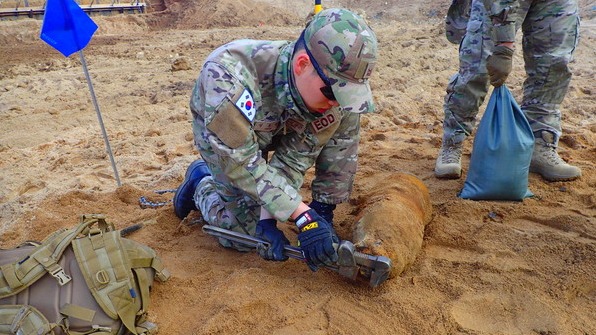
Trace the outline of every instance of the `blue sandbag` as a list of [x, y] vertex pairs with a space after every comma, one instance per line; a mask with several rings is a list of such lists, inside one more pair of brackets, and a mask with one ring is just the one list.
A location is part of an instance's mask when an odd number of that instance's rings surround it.
[[485, 112], [481, 120], [474, 140], [469, 169], [464, 186], [458, 195], [460, 198], [476, 200], [521, 200], [534, 195], [528, 188], [528, 174], [534, 146], [534, 138], [532, 130], [524, 114], [506, 86], [503, 85], [493, 90]]

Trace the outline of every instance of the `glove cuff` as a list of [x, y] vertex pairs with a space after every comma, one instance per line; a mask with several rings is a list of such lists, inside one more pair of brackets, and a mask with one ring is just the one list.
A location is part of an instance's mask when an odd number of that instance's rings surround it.
[[272, 218], [268, 219], [263, 219], [258, 221], [258, 225], [262, 226], [277, 227], [277, 220]]
[[510, 57], [513, 56], [514, 52], [514, 50], [508, 47], [501, 45], [497, 46], [494, 49], [493, 55], [505, 55]]
[[511, 42], [515, 41], [515, 33], [516, 35], [515, 27], [515, 23], [510, 23], [506, 24], [498, 25], [493, 26], [494, 32], [493, 31], [494, 37], [493, 41], [495, 41], [495, 44], [505, 42]]
[[310, 207], [319, 213], [331, 213], [336, 209], [336, 205], [334, 204], [328, 204], [320, 202], [316, 200], [311, 200], [313, 201], [309, 204], [309, 208]]

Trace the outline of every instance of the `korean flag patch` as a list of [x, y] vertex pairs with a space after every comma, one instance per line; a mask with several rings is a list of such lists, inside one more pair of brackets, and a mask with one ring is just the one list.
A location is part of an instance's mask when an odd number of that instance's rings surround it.
[[254, 104], [253, 98], [248, 90], [245, 88], [241, 95], [236, 102], [236, 106], [247, 119], [252, 122], [256, 114], [256, 110]]

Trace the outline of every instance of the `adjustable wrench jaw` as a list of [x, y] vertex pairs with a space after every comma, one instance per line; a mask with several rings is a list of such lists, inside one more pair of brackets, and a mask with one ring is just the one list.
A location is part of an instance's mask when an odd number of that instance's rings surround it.
[[391, 259], [385, 256], [372, 256], [375, 257], [373, 270], [371, 271], [369, 283], [370, 287], [376, 287], [388, 279], [391, 273], [391, 268], [392, 266]]
[[376, 287], [389, 278], [392, 266], [391, 261], [388, 257], [369, 255], [356, 251], [352, 242], [346, 240], [342, 240], [337, 248], [338, 258], [337, 264], [338, 268], [337, 272], [341, 275], [350, 279], [355, 280], [362, 278], [369, 279], [369, 285], [372, 287]]
[[354, 256], [355, 250], [353, 243], [343, 240], [345, 241], [341, 241], [337, 248], [338, 260], [337, 264], [338, 268], [338, 273], [343, 276], [353, 280], [356, 280], [360, 272], [360, 268], [357, 264]]

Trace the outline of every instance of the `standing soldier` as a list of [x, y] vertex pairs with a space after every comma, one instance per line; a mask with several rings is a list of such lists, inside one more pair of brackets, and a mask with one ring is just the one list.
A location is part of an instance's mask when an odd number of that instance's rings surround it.
[[556, 153], [561, 131], [561, 113], [559, 109], [567, 91], [571, 78], [569, 63], [577, 44], [579, 29], [578, 0], [498, 0], [458, 0], [454, 0], [448, 14], [448, 36], [452, 42], [459, 43], [457, 31], [461, 26], [463, 16], [469, 15], [465, 33], [461, 41], [459, 53], [460, 71], [449, 80], [444, 106], [443, 142], [436, 161], [435, 175], [440, 178], [459, 178], [461, 174], [461, 158], [463, 141], [473, 130], [478, 109], [487, 94], [489, 83], [496, 87], [503, 85], [512, 69], [512, 60], [516, 31], [521, 27], [523, 34], [522, 44], [525, 64], [526, 76], [523, 88], [524, 93], [521, 108], [531, 125], [535, 139], [535, 144], [529, 172], [539, 173], [544, 179], [551, 181], [562, 181], [573, 180], [581, 176], [581, 169], [567, 163]]
[[[175, 214], [181, 219], [197, 208], [209, 224], [259, 237], [270, 242], [270, 248], [259, 248], [259, 253], [264, 259], [280, 261], [287, 260], [282, 248], [290, 242], [277, 227], [277, 222], [294, 221], [299, 230], [298, 239], [308, 265], [314, 271], [325, 264], [330, 265], [338, 260], [334, 245], [338, 240], [333, 228], [333, 212], [337, 204], [349, 199], [357, 166], [360, 114], [375, 111], [368, 80], [377, 59], [377, 41], [374, 33], [361, 17], [345, 9], [326, 9], [314, 16], [296, 41], [237, 40], [220, 47], [208, 56], [193, 90], [190, 105], [193, 117], [194, 142], [203, 158], [192, 163], [174, 197]], [[314, 165], [315, 177], [312, 183], [312, 202], [307, 206], [298, 191], [303, 183], [305, 172]], [[242, 250], [242, 246], [220, 238], [221, 245]]]

